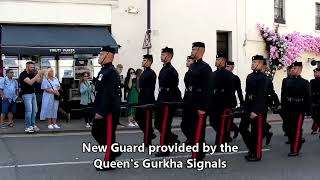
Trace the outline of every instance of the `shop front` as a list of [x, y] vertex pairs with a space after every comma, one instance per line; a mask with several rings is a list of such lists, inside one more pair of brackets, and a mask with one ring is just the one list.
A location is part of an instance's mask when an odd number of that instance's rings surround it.
[[19, 25], [5, 24], [1, 25], [0, 48], [1, 55], [0, 68], [0, 75], [3, 76], [7, 68], [14, 69], [16, 79], [25, 68], [26, 61], [34, 61], [40, 70], [44, 70], [50, 68], [54, 69], [56, 76], [59, 80], [63, 89], [63, 101], [60, 105], [65, 106], [65, 111], [69, 112], [79, 109], [79, 104], [80, 96], [78, 87], [81, 73], [85, 72], [89, 72], [92, 80], [97, 74], [101, 67], [98, 63], [97, 59], [101, 46], [106, 46], [108, 45], [117, 48], [119, 47], [113, 38], [110, 33], [110, 27], [102, 26], [63, 26], [41, 25]]

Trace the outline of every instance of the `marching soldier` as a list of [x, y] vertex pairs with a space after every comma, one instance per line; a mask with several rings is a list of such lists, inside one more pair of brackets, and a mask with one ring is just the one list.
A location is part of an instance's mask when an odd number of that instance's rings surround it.
[[[235, 93], [237, 93], [238, 98], [240, 102], [240, 107], [243, 107], [244, 103], [243, 92], [242, 94], [241, 83], [240, 79], [237, 75], [233, 74], [234, 76], [234, 83], [235, 91], [232, 98], [233, 100], [233, 105], [232, 107], [233, 109], [237, 107], [237, 99]], [[236, 139], [238, 137], [239, 129], [235, 123], [233, 121], [233, 116], [231, 120], [231, 125], [230, 130], [234, 132], [233, 140], [234, 139]], [[230, 61], [227, 61], [226, 71], [227, 70], [233, 73], [234, 66], [234, 62]]]
[[230, 133], [230, 128], [228, 128], [229, 123], [231, 119], [232, 109], [234, 105], [233, 99], [235, 90], [234, 85], [234, 76], [231, 72], [226, 70], [226, 65], [227, 59], [226, 55], [222, 53], [217, 53], [215, 65], [217, 68], [217, 70], [213, 72], [211, 77], [210, 84], [210, 94], [209, 103], [210, 123], [213, 128], [217, 132], [215, 141], [215, 145], [220, 145], [226, 142], [231, 142]]
[[[280, 104], [279, 98], [278, 97], [274, 90], [274, 87], [271, 79], [269, 78], [267, 78], [268, 84], [271, 86], [268, 88], [267, 97], [267, 108], [269, 108], [273, 110], [277, 110], [279, 108]], [[269, 145], [271, 141], [273, 134], [274, 133], [270, 132], [271, 126], [267, 121], [267, 114], [266, 112], [263, 116], [264, 125], [263, 128], [263, 134], [266, 139], [266, 145]], [[263, 64], [263, 69], [262, 71], [264, 74], [267, 69], [267, 63], [265, 60]]]
[[284, 103], [284, 108], [288, 110], [287, 114], [288, 122], [288, 136], [291, 144], [289, 156], [298, 156], [303, 142], [302, 139], [302, 127], [304, 119], [305, 113], [309, 115], [311, 107], [310, 96], [311, 98], [311, 92], [309, 82], [301, 77], [300, 75], [302, 71], [302, 62], [294, 62], [292, 69], [292, 78], [288, 79], [282, 86], [282, 92]]
[[[267, 96], [267, 92], [270, 87], [269, 81], [267, 80], [267, 76], [262, 72], [264, 59], [262, 55], [256, 55], [252, 57], [252, 63], [251, 68], [253, 72], [247, 76], [246, 83], [246, 91], [245, 100], [244, 115], [241, 120], [239, 129], [245, 143], [249, 150], [248, 154], [244, 157], [249, 161], [260, 161], [262, 157], [262, 149], [263, 127], [263, 116], [267, 111], [266, 100]], [[251, 124], [251, 131], [249, 131], [249, 127]]]
[[[160, 140], [160, 145], [166, 145], [170, 144], [179, 143], [178, 136], [172, 133], [171, 128], [173, 117], [176, 111], [176, 106], [170, 103], [178, 102], [182, 102], [181, 93], [178, 87], [179, 81], [178, 73], [175, 68], [171, 65], [171, 61], [173, 57], [173, 49], [166, 47], [162, 49], [161, 58], [162, 63], [163, 61], [163, 66], [159, 74], [158, 81], [159, 79], [159, 92], [157, 100], [157, 108], [156, 113], [155, 128], [161, 133]], [[170, 152], [160, 152], [154, 155], [158, 157], [163, 156], [168, 156]]]
[[143, 56], [142, 66], [144, 70], [139, 79], [139, 86], [140, 90], [138, 98], [138, 105], [141, 106], [136, 109], [136, 116], [137, 124], [138, 122], [140, 128], [144, 133], [144, 142], [146, 146], [150, 145], [152, 140], [156, 137], [153, 130], [152, 125], [152, 113], [153, 105], [155, 102], [155, 98], [154, 94], [156, 81], [156, 74], [151, 68], [151, 66], [153, 62], [153, 56], [148, 54]]
[[310, 81], [311, 90], [312, 96], [312, 117], [313, 121], [312, 130], [311, 134], [316, 134], [318, 130], [320, 131], [320, 93], [320, 68], [316, 68], [315, 70], [314, 68], [314, 76], [315, 78]]
[[190, 56], [187, 57], [186, 65], [188, 69], [188, 70], [185, 74], [184, 79], [185, 87], [185, 91], [183, 99], [184, 105], [183, 113], [182, 117], [181, 128], [182, 132], [183, 132], [187, 139], [185, 142], [188, 145], [192, 145], [193, 141], [193, 134], [194, 130], [191, 129], [195, 127], [192, 126], [192, 121], [197, 118], [197, 114], [192, 111], [192, 104], [191, 99], [192, 93], [192, 89], [189, 88], [192, 86], [191, 71], [191, 66], [194, 62], [193, 58]]
[[194, 62], [190, 68], [189, 72], [190, 72], [189, 82], [186, 88], [190, 96], [185, 100], [186, 103], [190, 111], [190, 114], [193, 114], [192, 118], [188, 119], [190, 122], [190, 126], [188, 126], [192, 131], [189, 138], [192, 140], [194, 145], [198, 143], [200, 148], [198, 152], [192, 152], [192, 158], [198, 160], [196, 161], [201, 161], [205, 157], [205, 153], [203, 152], [202, 145], [205, 141], [205, 135], [206, 119], [207, 115], [208, 107], [209, 88], [210, 76], [212, 72], [211, 67], [202, 59], [205, 52], [205, 44], [202, 42], [193, 42], [192, 47], [191, 58], [193, 58]]
[[[281, 110], [280, 114], [281, 118], [283, 121], [282, 127], [284, 134], [284, 136], [288, 136], [288, 119], [287, 114], [289, 110], [284, 108], [285, 106], [285, 101], [284, 96], [285, 95], [281, 94]], [[283, 79], [282, 84], [282, 88], [292, 76], [291, 75], [292, 65], [291, 65], [287, 67], [287, 77]], [[289, 140], [285, 143], [288, 144], [290, 143]]]
[[[110, 147], [115, 141], [115, 133], [117, 125], [119, 121], [120, 105], [120, 87], [121, 83], [120, 81], [120, 77], [116, 69], [112, 64], [114, 57], [115, 49], [108, 46], [102, 48], [100, 54], [98, 62], [103, 66], [98, 74], [95, 86], [96, 88], [95, 111], [96, 111], [95, 118], [93, 122], [92, 131], [92, 135], [97, 142], [101, 145], [106, 145], [107, 149], [104, 160], [107, 161], [114, 161], [116, 157], [120, 156], [121, 153], [113, 152]], [[114, 168], [108, 168], [106, 169], [96, 169], [99, 170], [111, 170]]]

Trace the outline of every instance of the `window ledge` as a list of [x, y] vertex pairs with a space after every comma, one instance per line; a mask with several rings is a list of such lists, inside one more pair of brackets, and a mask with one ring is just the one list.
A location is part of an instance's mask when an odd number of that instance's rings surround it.
[[280, 25], [278, 26], [280, 27], [287, 27], [287, 24], [277, 23], [274, 22], [274, 26]]

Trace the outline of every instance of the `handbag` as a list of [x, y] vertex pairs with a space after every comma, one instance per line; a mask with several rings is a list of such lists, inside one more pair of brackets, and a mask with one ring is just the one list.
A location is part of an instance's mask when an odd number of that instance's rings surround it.
[[[62, 100], [61, 93], [63, 92], [60, 90], [58, 90], [60, 95], [58, 95], [54, 94], [54, 99], [60, 101]], [[47, 79], [49, 83], [53, 90], [54, 90], [53, 86], [52, 85], [48, 79]]]

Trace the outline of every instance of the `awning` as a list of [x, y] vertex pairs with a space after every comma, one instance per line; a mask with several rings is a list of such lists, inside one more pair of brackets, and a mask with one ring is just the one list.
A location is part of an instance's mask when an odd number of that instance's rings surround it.
[[48, 55], [93, 54], [99, 54], [101, 46], [107, 46], [107, 45], [118, 48], [118, 46], [106, 27], [96, 26], [61, 26], [39, 25], [0, 25], [1, 29], [0, 43], [1, 53], [7, 55]]

